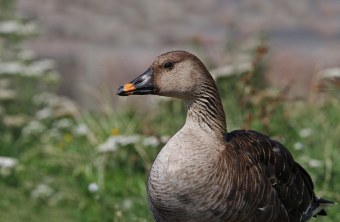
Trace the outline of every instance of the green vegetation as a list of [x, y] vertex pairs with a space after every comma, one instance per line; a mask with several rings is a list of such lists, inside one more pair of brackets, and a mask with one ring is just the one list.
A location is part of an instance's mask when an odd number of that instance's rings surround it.
[[[0, 160], [0, 220], [5, 222], [34, 221], [130, 221], [152, 221], [146, 200], [145, 181], [150, 165], [169, 135], [173, 135], [184, 123], [185, 116], [182, 102], [175, 100], [160, 101], [156, 108], [146, 114], [140, 113], [129, 107], [122, 107], [107, 113], [97, 113], [81, 112], [73, 102], [54, 93], [60, 76], [54, 71], [52, 61], [37, 59], [29, 52], [22, 50], [21, 42], [36, 32], [35, 23], [3, 15], [0, 19], [0, 156], [9, 158]], [[293, 154], [296, 160], [304, 166], [311, 175], [315, 183], [317, 195], [340, 203], [340, 160], [339, 156], [340, 144], [340, 102], [334, 94], [323, 94], [323, 98], [311, 102], [286, 100], [286, 92], [274, 90], [268, 87], [264, 80], [265, 67], [263, 62], [264, 46], [261, 45], [248, 53], [252, 56], [253, 69], [233, 76], [219, 78], [218, 85], [226, 112], [229, 131], [239, 128], [251, 128], [268, 134], [285, 144]], [[329, 216], [321, 218], [317, 221], [340, 221], [340, 212], [337, 205], [327, 210]], [[11, 1], [1, 0], [0, 5], [11, 8]]]

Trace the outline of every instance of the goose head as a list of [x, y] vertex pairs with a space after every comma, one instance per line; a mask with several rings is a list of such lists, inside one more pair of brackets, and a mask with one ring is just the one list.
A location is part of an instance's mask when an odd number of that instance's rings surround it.
[[157, 57], [150, 67], [142, 74], [132, 81], [119, 87], [116, 94], [120, 96], [139, 95], [144, 95], [151, 94], [170, 97], [181, 98], [179, 99], [189, 100], [193, 99], [199, 95], [202, 87], [208, 83], [215, 85], [213, 79], [201, 61], [194, 55], [185, 51], [171, 51], [163, 54]]

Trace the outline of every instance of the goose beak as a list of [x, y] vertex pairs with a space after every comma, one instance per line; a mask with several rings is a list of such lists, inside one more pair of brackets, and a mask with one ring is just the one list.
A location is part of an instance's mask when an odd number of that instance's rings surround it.
[[150, 68], [147, 70], [141, 75], [129, 83], [127, 83], [119, 87], [116, 94], [120, 96], [139, 95], [154, 94], [155, 90], [155, 89], [152, 82], [152, 77], [153, 73], [151, 69]]

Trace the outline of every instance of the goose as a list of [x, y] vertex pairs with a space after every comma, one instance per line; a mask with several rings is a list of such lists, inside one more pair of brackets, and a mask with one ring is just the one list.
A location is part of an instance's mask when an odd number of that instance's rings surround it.
[[171, 51], [158, 56], [149, 68], [141, 75], [132, 81], [119, 87], [116, 94], [122, 96], [151, 94], [155, 95], [178, 98], [184, 101], [186, 109], [186, 120], [184, 125], [168, 142], [158, 154], [148, 174], [146, 187], [148, 201], [154, 220], [158, 222], [176, 221], [181, 222], [277, 222], [298, 222], [307, 221], [314, 216], [326, 215], [324, 208], [335, 203], [315, 196], [314, 187], [310, 175], [293, 158], [289, 151], [279, 142], [261, 133], [251, 130], [238, 130], [227, 132], [225, 114], [215, 82], [205, 66], [195, 55], [185, 51]]

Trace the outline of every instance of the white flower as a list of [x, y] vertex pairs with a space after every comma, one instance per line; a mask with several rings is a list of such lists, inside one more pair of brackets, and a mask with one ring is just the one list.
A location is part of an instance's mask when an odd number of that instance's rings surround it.
[[143, 139], [143, 145], [145, 146], [156, 147], [160, 145], [158, 144], [160, 144], [158, 139], [154, 136], [150, 137], [147, 137]]
[[75, 135], [80, 136], [84, 136], [88, 134], [89, 133], [89, 129], [87, 125], [83, 123], [82, 123], [78, 125], [73, 129], [75, 130], [73, 130]]
[[11, 168], [15, 167], [16, 163], [17, 165], [17, 160], [13, 158], [7, 157], [0, 157], [0, 168]]
[[0, 63], [0, 74], [22, 74], [24, 72], [25, 68], [23, 65], [17, 62], [7, 62], [3, 63]]
[[322, 165], [322, 161], [314, 159], [310, 159], [308, 162], [309, 166], [313, 168], [316, 168], [321, 166]]
[[53, 110], [49, 107], [45, 107], [47, 108], [44, 108], [36, 112], [36, 118], [40, 120], [48, 118], [52, 116], [53, 114]]
[[302, 129], [299, 133], [299, 135], [303, 138], [305, 138], [311, 136], [313, 132], [312, 129], [308, 128], [306, 128]]
[[300, 150], [304, 148], [304, 144], [300, 142], [297, 142], [293, 145], [295, 150]]
[[64, 119], [61, 119], [53, 124], [53, 127], [60, 129], [69, 129], [71, 128], [73, 124], [71, 120], [66, 118], [62, 118]]
[[22, 134], [26, 136], [29, 135], [35, 134], [39, 134], [43, 132], [44, 132], [45, 128], [45, 126], [41, 123], [38, 121], [31, 121], [30, 123], [25, 126], [22, 130]]
[[340, 78], [340, 67], [331, 67], [333, 68], [328, 68], [324, 70], [322, 70], [320, 74], [321, 78], [328, 79], [333, 79]]
[[13, 20], [9, 20], [11, 21], [5, 21], [0, 23], [0, 33], [2, 34], [6, 34], [15, 33], [19, 31], [22, 26], [22, 24], [18, 23], [20, 22]]
[[122, 211], [118, 211], [120, 210], [116, 211], [116, 215], [118, 218], [122, 217], [123, 214]]
[[100, 153], [113, 152], [117, 150], [117, 143], [115, 139], [113, 138], [109, 138], [109, 139], [104, 142], [104, 143], [99, 145], [98, 148], [98, 150]]
[[126, 136], [120, 135], [122, 136], [115, 136], [116, 140], [119, 145], [123, 145], [124, 146], [136, 143], [140, 141], [140, 136], [136, 135]]
[[126, 210], [131, 209], [133, 205], [133, 201], [130, 199], [125, 199], [123, 202], [122, 207]]
[[49, 185], [45, 184], [39, 184], [31, 193], [31, 197], [34, 199], [43, 198], [47, 198], [53, 195], [54, 191]]
[[171, 137], [169, 136], [161, 136], [160, 140], [161, 142], [161, 143], [165, 144], [169, 141]]
[[12, 34], [27, 35], [31, 35], [37, 32], [38, 29], [36, 24], [32, 22], [27, 23], [23, 23], [18, 21], [12, 20], [8, 21], [5, 21], [0, 23], [0, 34]]
[[90, 183], [88, 186], [88, 188], [89, 192], [94, 193], [99, 191], [99, 187], [97, 183]]
[[120, 135], [122, 136], [113, 136], [109, 138], [102, 144], [98, 146], [98, 151], [102, 153], [109, 152], [113, 152], [117, 150], [119, 144], [120, 145], [124, 146], [136, 143], [140, 141], [140, 136], [136, 135], [128, 136], [124, 136]]
[[0, 101], [7, 101], [14, 100], [16, 98], [17, 94], [14, 90], [6, 89], [0, 89]]
[[170, 138], [169, 136], [162, 136], [160, 139], [154, 136], [146, 137], [144, 138], [138, 135], [125, 136], [123, 135], [119, 135], [117, 136], [112, 136], [109, 138], [103, 143], [99, 145], [97, 149], [100, 153], [111, 152], [115, 152], [119, 146], [123, 146], [140, 143], [144, 146], [152, 147], [156, 147], [160, 145], [161, 143], [163, 144], [167, 143]]
[[224, 67], [220, 67], [211, 71], [211, 73], [214, 78], [214, 79], [218, 79], [220, 77], [225, 77], [250, 71], [253, 69], [253, 66], [251, 62], [243, 62], [236, 64], [238, 63], [222, 66]]
[[42, 59], [44, 60], [39, 60], [31, 63], [25, 70], [25, 74], [28, 76], [39, 76], [44, 74], [48, 71], [53, 69], [54, 67], [54, 63], [52, 60], [46, 59]]

